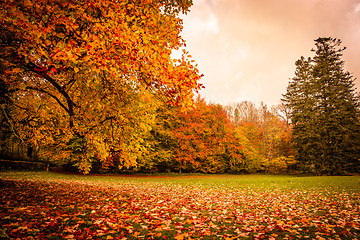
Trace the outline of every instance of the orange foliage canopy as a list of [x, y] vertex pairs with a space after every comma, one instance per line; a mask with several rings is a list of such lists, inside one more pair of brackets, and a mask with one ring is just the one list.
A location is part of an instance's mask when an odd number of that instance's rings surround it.
[[[169, 0], [165, 1], [151, 0], [126, 0], [122, 1], [106, 0], [97, 1], [79, 0], [62, 1], [48, 0], [31, 1], [27, 0], [4, 0], [0, 9], [0, 21], [5, 47], [2, 47], [1, 60], [6, 69], [6, 73], [11, 74], [23, 71], [31, 71], [36, 73], [44, 79], [66, 98], [71, 98], [61, 89], [71, 80], [61, 75], [64, 71], [85, 74], [107, 72], [112, 79], [125, 78], [129, 81], [143, 85], [150, 89], [159, 96], [165, 96], [171, 103], [186, 105], [191, 104], [194, 90], [200, 89], [198, 70], [193, 66], [185, 53], [180, 60], [172, 60], [170, 56], [173, 49], [178, 49], [185, 44], [179, 34], [182, 29], [182, 20], [177, 17], [179, 12], [187, 12], [192, 2], [187, 0]], [[122, 81], [112, 81], [114, 92], [117, 86]]]
[[[103, 162], [113, 153], [120, 154], [126, 165], [136, 165], [135, 161], [144, 151], [145, 146], [141, 146], [143, 132], [148, 131], [151, 120], [153, 96], [182, 107], [193, 106], [193, 94], [203, 86], [199, 83], [201, 76], [185, 51], [180, 59], [171, 59], [171, 52], [186, 45], [179, 34], [182, 29], [182, 21], [178, 16], [180, 12], [186, 13], [193, 1], [185, 0], [70, 0], [66, 1], [46, 0], [3, 0], [0, 7], [0, 62], [1, 86], [6, 86], [6, 93], [16, 104], [13, 119], [28, 124], [21, 130], [27, 134], [28, 143], [36, 146], [51, 144], [51, 149], [71, 149], [73, 158], [78, 159], [78, 167], [84, 172], [89, 172], [92, 158], [100, 158]], [[50, 156], [63, 156], [52, 150]], [[30, 119], [38, 125], [29, 124]], [[68, 152], [63, 158], [68, 158]]]
[[196, 102], [196, 108], [185, 113], [180, 111], [177, 112], [180, 121], [172, 132], [177, 140], [177, 146], [174, 151], [175, 155], [175, 159], [179, 164], [179, 170], [183, 169], [187, 171], [198, 171], [206, 173], [220, 173], [228, 171], [235, 171], [235, 168], [243, 165], [242, 147], [234, 136], [234, 128], [227, 116], [226, 112], [221, 105], [211, 104], [207, 104], [204, 99], [198, 98]]

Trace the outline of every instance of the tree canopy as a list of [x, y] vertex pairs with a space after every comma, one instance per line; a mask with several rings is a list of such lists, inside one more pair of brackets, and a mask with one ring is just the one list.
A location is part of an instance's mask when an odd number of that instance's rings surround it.
[[193, 103], [193, 94], [203, 86], [199, 83], [201, 76], [186, 51], [179, 60], [170, 58], [172, 51], [180, 48], [186, 43], [180, 36], [182, 21], [178, 16], [180, 12], [186, 13], [193, 1], [183, 0], [132, 0], [126, 1], [105, 0], [99, 1], [77, 0], [64, 1], [46, 0], [33, 1], [25, 0], [16, 1], [4, 0], [0, 7], [0, 65], [2, 90], [1, 101], [3, 119], [18, 140], [34, 147], [43, 149], [43, 154], [50, 150], [52, 157], [73, 159], [74, 163], [84, 172], [89, 172], [92, 159], [98, 158], [105, 162], [112, 155], [120, 155], [126, 165], [130, 166], [135, 164], [134, 159], [143, 153], [144, 149], [141, 145], [142, 134], [147, 129], [153, 118], [152, 113], [156, 98], [174, 104], [189, 108]]

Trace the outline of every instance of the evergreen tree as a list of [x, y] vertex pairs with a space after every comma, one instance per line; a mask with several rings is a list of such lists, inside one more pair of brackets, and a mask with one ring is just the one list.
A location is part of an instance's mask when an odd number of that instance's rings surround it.
[[315, 57], [306, 59], [302, 56], [296, 63], [295, 77], [290, 82], [287, 89], [287, 93], [283, 97], [284, 102], [291, 111], [290, 116], [293, 127], [293, 140], [299, 162], [308, 170], [320, 174], [343, 174], [347, 172], [359, 172], [360, 144], [359, 99], [356, 95], [356, 90], [354, 86], [354, 77], [348, 72], [344, 70], [344, 61], [341, 59], [344, 48], [340, 48], [341, 41], [337, 39], [328, 37], [330, 38], [319, 38], [315, 40]]

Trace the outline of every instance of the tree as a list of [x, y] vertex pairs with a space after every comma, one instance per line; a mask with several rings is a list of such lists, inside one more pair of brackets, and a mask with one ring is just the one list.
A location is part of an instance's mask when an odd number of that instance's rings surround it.
[[190, 111], [185, 112], [177, 111], [177, 122], [172, 130], [172, 135], [175, 137], [176, 143], [174, 150], [174, 161], [177, 165], [177, 170], [192, 171], [207, 173], [221, 173], [227, 171], [229, 166], [234, 166], [242, 162], [242, 156], [238, 155], [240, 146], [233, 135], [233, 127], [230, 123], [225, 111], [221, 105], [211, 104], [206, 103], [204, 99], [198, 97], [195, 103], [195, 108]]
[[[140, 98], [139, 104], [153, 111], [148, 97], [140, 97], [150, 92], [157, 98], [175, 105], [187, 107], [192, 105], [193, 93], [202, 87], [198, 82], [201, 77], [185, 52], [180, 59], [171, 59], [170, 55], [173, 49], [178, 49], [185, 44], [179, 35], [182, 28], [182, 22], [178, 16], [180, 12], [186, 13], [193, 1], [185, 0], [134, 0], [122, 1], [104, 0], [100, 1], [80, 0], [61, 1], [49, 0], [30, 1], [26, 0], [4, 0], [0, 7], [0, 59], [1, 79], [7, 87], [7, 94], [15, 108], [12, 118], [19, 119], [18, 126], [23, 131], [24, 141], [43, 149], [55, 149], [62, 152], [59, 156], [70, 157], [83, 172], [88, 172], [93, 158], [99, 158], [103, 163], [111, 155], [121, 155], [126, 166], [136, 164], [134, 153], [138, 147], [126, 144], [137, 141], [129, 136], [142, 136], [129, 129], [146, 126], [153, 117], [143, 112], [147, 118], [138, 113], [136, 101]], [[113, 135], [116, 129], [123, 139], [116, 139], [124, 148], [120, 149]], [[41, 108], [41, 114], [36, 112]], [[128, 136], [127, 131], [133, 133]]]
[[341, 58], [342, 52], [345, 48], [340, 48], [341, 41], [337, 39], [328, 37], [330, 38], [319, 38], [315, 40], [315, 57], [306, 59], [302, 56], [296, 63], [295, 77], [289, 83], [286, 94], [283, 97], [283, 101], [290, 110], [290, 117], [293, 128], [293, 136], [294, 146], [297, 151], [297, 156], [299, 160], [308, 170], [321, 174], [339, 174], [348, 171], [359, 171], [360, 137], [359, 112], [359, 99], [356, 95], [354, 85], [354, 77], [348, 72], [344, 70], [344, 62]]
[[287, 123], [279, 113], [279, 108], [269, 108], [262, 102], [259, 108], [253, 103], [246, 101], [234, 104], [226, 107], [228, 118], [231, 119], [235, 127], [235, 137], [242, 147], [241, 152], [243, 156], [243, 165], [238, 165], [238, 172], [260, 172], [264, 171], [270, 173], [274, 173], [285, 172], [290, 165], [294, 164], [290, 143], [290, 129]]
[[258, 109], [257, 109], [255, 104], [249, 101], [243, 101], [239, 103], [236, 103], [226, 106], [226, 109], [228, 113], [230, 118], [235, 125], [237, 125], [241, 123], [256, 123], [260, 122]]
[[152, 150], [150, 154], [154, 168], [157, 167], [160, 171], [169, 170], [183, 172], [221, 173], [227, 171], [235, 172], [243, 166], [243, 158], [241, 154], [241, 146], [234, 135], [234, 128], [229, 119], [224, 109], [221, 105], [217, 104], [206, 103], [204, 99], [198, 97], [195, 103], [195, 107], [185, 112], [178, 107], [174, 106], [172, 107], [160, 106], [157, 113], [155, 126], [152, 128], [150, 142]]

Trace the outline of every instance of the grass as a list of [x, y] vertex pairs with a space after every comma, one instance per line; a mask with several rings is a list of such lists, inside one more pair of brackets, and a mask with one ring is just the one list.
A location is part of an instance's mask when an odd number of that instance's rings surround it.
[[215, 175], [187, 174], [133, 176], [113, 175], [80, 175], [49, 172], [7, 171], [0, 173], [3, 183], [0, 189], [3, 193], [0, 199], [0, 226], [0, 238], [18, 238], [75, 239], [87, 238], [100, 239], [236, 239], [242, 238], [259, 239], [300, 239], [307, 238], [330, 239], [352, 239], [360, 237], [360, 176], [319, 177], [305, 176], [239, 175]]
[[250, 187], [259, 188], [270, 188], [274, 187], [279, 188], [306, 189], [316, 188], [318, 189], [329, 188], [337, 188], [356, 192], [360, 191], [360, 176], [298, 176], [276, 175], [214, 175], [196, 174], [146, 175], [89, 175], [73, 174], [39, 171], [6, 171], [0, 173], [0, 177], [4, 178], [25, 179], [50, 180], [86, 181], [91, 182], [102, 182], [114, 184], [133, 183], [151, 183], [174, 184], [186, 185], [211, 186], [229, 188], [246, 188]]

